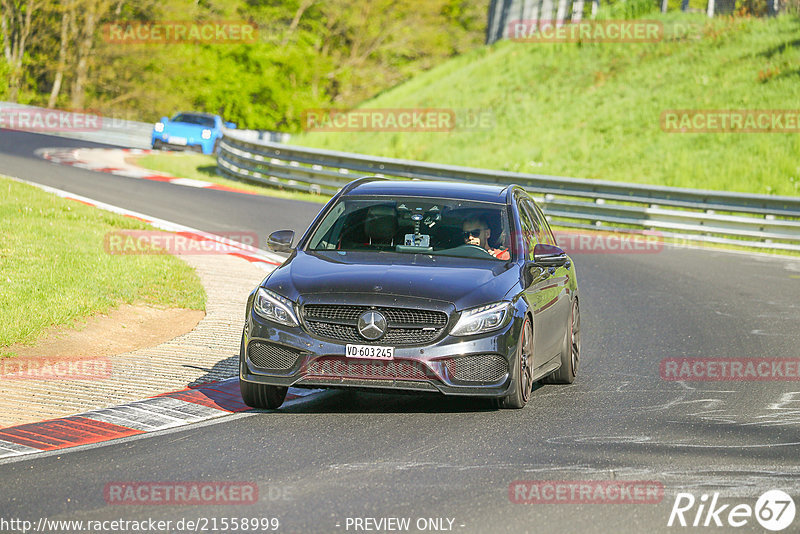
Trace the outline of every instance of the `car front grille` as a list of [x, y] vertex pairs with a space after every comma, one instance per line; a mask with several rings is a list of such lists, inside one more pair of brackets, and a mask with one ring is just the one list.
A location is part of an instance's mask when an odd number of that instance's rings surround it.
[[373, 379], [342, 377], [328, 377], [308, 376], [298, 381], [295, 385], [299, 387], [337, 387], [341, 386], [352, 387], [375, 388], [389, 388], [400, 391], [408, 390], [411, 391], [417, 391], [438, 392], [437, 388], [429, 382], [416, 380], [388, 381], [385, 379]]
[[285, 371], [291, 369], [296, 363], [301, 354], [300, 352], [278, 345], [256, 341], [251, 341], [248, 346], [248, 356], [250, 361], [254, 366], [264, 370]]
[[458, 381], [467, 382], [472, 382], [495, 383], [502, 379], [508, 372], [508, 365], [506, 359], [498, 355], [488, 354], [483, 355], [472, 355], [455, 358], [449, 358], [445, 361], [445, 365], [450, 376]]
[[366, 311], [373, 310], [381, 312], [387, 318], [387, 331], [380, 339], [370, 342], [398, 346], [407, 346], [428, 344], [440, 336], [447, 324], [447, 314], [441, 311], [385, 307], [307, 304], [303, 308], [305, 323], [311, 333], [317, 336], [337, 342], [352, 343], [368, 343], [358, 332], [357, 325], [359, 316]]
[[432, 372], [428, 371], [424, 364], [415, 361], [397, 360], [382, 361], [378, 360], [353, 360], [336, 357], [330, 358], [320, 358], [313, 361], [309, 364], [306, 372], [307, 376], [354, 378], [367, 379], [391, 379], [426, 380], [435, 377]]

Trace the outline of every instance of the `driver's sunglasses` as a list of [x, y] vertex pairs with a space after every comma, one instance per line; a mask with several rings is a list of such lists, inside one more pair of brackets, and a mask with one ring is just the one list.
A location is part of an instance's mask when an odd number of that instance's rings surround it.
[[469, 231], [464, 231], [463, 234], [464, 239], [468, 239], [470, 237], [480, 237], [481, 233], [486, 229], [483, 228], [476, 228], [478, 229], [467, 230]]

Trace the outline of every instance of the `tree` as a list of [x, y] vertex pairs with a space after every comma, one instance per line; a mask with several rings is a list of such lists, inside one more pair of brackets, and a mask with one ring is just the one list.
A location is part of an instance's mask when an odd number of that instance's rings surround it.
[[71, 42], [70, 37], [74, 35], [75, 21], [75, 12], [74, 3], [69, 1], [65, 1], [58, 6], [61, 13], [58, 56], [54, 79], [48, 100], [47, 107], [51, 108], [55, 107], [61, 88], [65, 70], [67, 65], [67, 52], [69, 43]]
[[21, 88], [24, 62], [26, 55], [26, 48], [31, 32], [34, 13], [41, 7], [41, 2], [34, 0], [0, 0], [1, 11], [0, 16], [0, 31], [2, 35], [4, 56], [9, 69], [8, 84], [8, 97], [12, 102], [16, 102]]
[[101, 19], [108, 11], [111, 5], [111, 0], [76, 0], [75, 4], [78, 11], [75, 18], [78, 22], [78, 27], [75, 53], [74, 74], [70, 95], [71, 109], [83, 109], [85, 100], [85, 88], [88, 78], [90, 65], [89, 61], [96, 41], [96, 30]]
[[[90, 107], [106, 115], [152, 120], [184, 108], [220, 112], [244, 128], [298, 130], [304, 109], [316, 107], [351, 107], [453, 55], [481, 45], [486, 16], [485, 0], [205, 0], [1, 0], [5, 62], [0, 61], [0, 76], [7, 70], [8, 90], [4, 90], [5, 75], [0, 80], [0, 93], [23, 94], [30, 103], [77, 108]], [[212, 43], [194, 44], [126, 44], [104, 39], [103, 24], [116, 21], [144, 24], [178, 20], [195, 21], [242, 21], [257, 25], [259, 36], [257, 43], [227, 44]]]

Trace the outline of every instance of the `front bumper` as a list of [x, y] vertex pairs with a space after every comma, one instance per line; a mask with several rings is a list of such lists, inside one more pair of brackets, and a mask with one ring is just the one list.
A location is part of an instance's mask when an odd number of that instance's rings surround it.
[[[240, 380], [250, 382], [278, 386], [313, 388], [361, 388], [429, 392], [449, 395], [499, 397], [509, 395], [512, 384], [511, 372], [522, 322], [516, 316], [502, 329], [478, 336], [454, 337], [447, 335], [435, 342], [422, 346], [395, 347], [393, 361], [369, 360], [345, 357], [345, 344], [325, 340], [312, 335], [302, 327], [287, 327], [264, 320], [251, 309], [248, 314], [240, 358]], [[296, 353], [296, 361], [281, 370], [259, 368], [251, 359], [251, 343]], [[495, 372], [487, 382], [474, 374], [475, 364], [488, 360], [495, 364], [504, 363], [506, 371]], [[467, 368], [470, 372], [469, 380], [459, 379]], [[381, 345], [380, 341], [372, 344]]]
[[154, 132], [151, 139], [151, 145], [155, 147], [156, 141], [160, 142], [163, 146], [176, 151], [198, 151], [207, 154], [213, 153], [215, 140], [213, 137], [207, 140], [203, 139], [197, 139], [192, 137], [184, 138], [185, 142], [176, 143], [171, 141], [171, 136], [167, 133], [156, 133]]

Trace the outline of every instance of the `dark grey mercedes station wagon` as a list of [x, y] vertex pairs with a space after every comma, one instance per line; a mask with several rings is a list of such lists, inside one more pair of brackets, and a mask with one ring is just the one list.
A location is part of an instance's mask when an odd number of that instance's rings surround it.
[[541, 210], [522, 187], [415, 181], [392, 181], [368, 176], [350, 183], [328, 202], [295, 246], [293, 231], [276, 231], [267, 238], [271, 250], [292, 254], [249, 295], [240, 355], [240, 382], [243, 399], [251, 407], [275, 409], [284, 402], [288, 388], [357, 388], [411, 391], [494, 398], [500, 407], [521, 408], [528, 402], [535, 382], [572, 383], [580, 362], [580, 323], [579, 296], [574, 263], [558, 245]]

